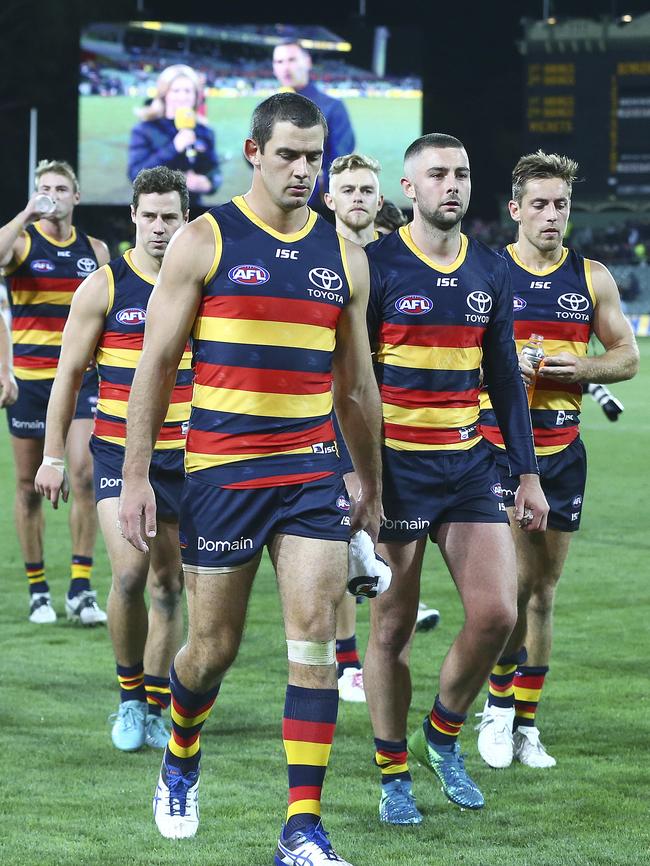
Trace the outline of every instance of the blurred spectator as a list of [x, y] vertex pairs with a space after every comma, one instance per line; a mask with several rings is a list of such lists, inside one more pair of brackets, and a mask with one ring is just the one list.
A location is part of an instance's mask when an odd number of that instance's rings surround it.
[[347, 110], [342, 101], [329, 96], [310, 81], [312, 62], [310, 54], [296, 42], [292, 41], [276, 45], [273, 54], [273, 71], [282, 88], [294, 90], [314, 102], [324, 114], [328, 125], [328, 134], [325, 144], [321, 174], [309, 203], [317, 203], [328, 189], [328, 174], [330, 165], [336, 157], [354, 152], [355, 138]]
[[131, 131], [128, 158], [128, 176], [132, 181], [141, 169], [164, 165], [184, 172], [190, 194], [190, 207], [201, 205], [202, 195], [216, 192], [222, 180], [215, 144], [215, 134], [203, 116], [196, 113], [202, 101], [202, 82], [195, 70], [183, 64], [168, 66], [159, 76], [156, 85], [156, 97], [138, 112], [141, 120]]

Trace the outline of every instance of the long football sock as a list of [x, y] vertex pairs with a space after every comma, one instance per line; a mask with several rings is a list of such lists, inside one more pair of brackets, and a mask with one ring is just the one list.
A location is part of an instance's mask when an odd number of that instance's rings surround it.
[[517, 671], [514, 680], [515, 702], [515, 712], [514, 729], [521, 727], [536, 727], [536, 715], [545, 677], [549, 670], [548, 666], [531, 667], [527, 666], [520, 666]]
[[144, 676], [143, 663], [140, 662], [132, 666], [123, 666], [116, 663], [116, 669], [118, 681], [120, 689], [120, 702], [134, 700], [142, 702], [146, 702], [146, 694], [144, 684]]
[[527, 654], [525, 648], [521, 648], [519, 651], [508, 656], [502, 656], [497, 662], [488, 679], [488, 706], [494, 706], [506, 709], [513, 708], [515, 704], [514, 683], [515, 674], [519, 666], [525, 663]]
[[358, 652], [356, 638], [356, 634], [351, 637], [346, 639], [336, 641], [336, 649], [337, 677], [340, 677], [347, 668], [361, 669], [361, 663]]
[[375, 764], [380, 768], [382, 785], [401, 779], [410, 782], [412, 778], [408, 768], [407, 746], [406, 739], [399, 741], [386, 741], [376, 738], [374, 739], [376, 750], [374, 760]]
[[68, 598], [72, 598], [81, 592], [90, 590], [90, 580], [92, 569], [93, 561], [92, 557], [87, 557], [76, 555], [72, 555], [71, 566], [70, 585], [68, 591]]
[[436, 749], [451, 750], [456, 742], [467, 716], [466, 714], [458, 714], [448, 709], [440, 702], [439, 695], [437, 695], [432, 709], [425, 722], [426, 726], [425, 733], [428, 740]]
[[209, 715], [220, 688], [220, 683], [212, 689], [204, 693], [194, 693], [180, 683], [173, 664], [170, 673], [172, 733], [165, 751], [164, 762], [179, 768], [183, 774], [198, 769], [201, 755], [200, 742], [200, 732]]
[[26, 576], [28, 581], [29, 589], [31, 595], [49, 592], [49, 587], [45, 578], [44, 561], [38, 562], [24, 562]]
[[171, 699], [170, 682], [169, 677], [157, 677], [144, 673], [144, 685], [148, 709], [148, 715], [153, 715], [160, 716], [162, 710], [166, 709], [170, 704]]

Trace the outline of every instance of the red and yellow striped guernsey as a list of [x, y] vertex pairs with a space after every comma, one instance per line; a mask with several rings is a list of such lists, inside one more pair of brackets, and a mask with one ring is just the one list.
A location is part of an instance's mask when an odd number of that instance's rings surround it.
[[[526, 267], [518, 258], [514, 245], [509, 245], [503, 253], [511, 274], [513, 290], [514, 322], [514, 334], [518, 353], [533, 333], [544, 336], [544, 351], [547, 356], [566, 351], [579, 357], [586, 356], [591, 333], [596, 299], [591, 279], [591, 262], [574, 251], [563, 248], [561, 257], [557, 264], [542, 271], [536, 271]], [[558, 453], [569, 445], [579, 434], [579, 420], [583, 387], [578, 384], [563, 384], [538, 377], [531, 404], [531, 413], [536, 455], [542, 456]], [[487, 392], [481, 394], [481, 431], [486, 439], [503, 448], [503, 440]]]
[[198, 480], [224, 487], [262, 487], [304, 483], [338, 472], [338, 459], [332, 422], [332, 363], [338, 320], [352, 293], [343, 242], [330, 225], [310, 210], [305, 226], [294, 234], [280, 234], [251, 212], [242, 196], [204, 215], [214, 234], [216, 251], [213, 265], [207, 276], [192, 336], [195, 382], [186, 452], [186, 471]]
[[5, 268], [11, 298], [14, 364], [16, 378], [26, 380], [47, 380], [55, 377], [61, 349], [62, 335], [74, 293], [83, 280], [98, 267], [98, 262], [88, 236], [72, 227], [70, 239], [58, 241], [46, 235], [36, 223], [25, 229], [25, 247], [20, 260]]
[[[105, 329], [99, 341], [96, 352], [96, 360], [100, 378], [99, 396], [93, 434], [97, 439], [121, 446], [125, 446], [127, 405], [136, 367], [142, 351], [147, 305], [155, 282], [135, 267], [129, 250], [123, 256], [112, 261], [104, 267], [108, 281], [109, 300], [107, 308]], [[155, 450], [184, 449], [192, 396], [192, 383], [191, 354], [188, 345], [182, 358], [167, 413], [155, 445]]]

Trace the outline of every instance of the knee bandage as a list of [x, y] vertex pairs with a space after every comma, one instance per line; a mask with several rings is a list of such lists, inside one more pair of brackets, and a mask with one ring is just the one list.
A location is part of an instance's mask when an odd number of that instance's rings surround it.
[[324, 641], [310, 641], [286, 640], [289, 661], [305, 665], [329, 665], [334, 664], [336, 657], [334, 640]]

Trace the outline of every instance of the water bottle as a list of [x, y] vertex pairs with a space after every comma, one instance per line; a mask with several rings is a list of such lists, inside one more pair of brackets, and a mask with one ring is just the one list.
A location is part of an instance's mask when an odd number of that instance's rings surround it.
[[34, 208], [41, 214], [52, 214], [56, 209], [56, 203], [48, 194], [41, 193], [34, 198], [33, 203]]
[[531, 383], [527, 385], [528, 401], [529, 407], [532, 403], [537, 378], [537, 374], [543, 363], [545, 355], [543, 347], [544, 336], [533, 333], [522, 349], [522, 354], [526, 357], [533, 367], [535, 371], [533, 379]]

